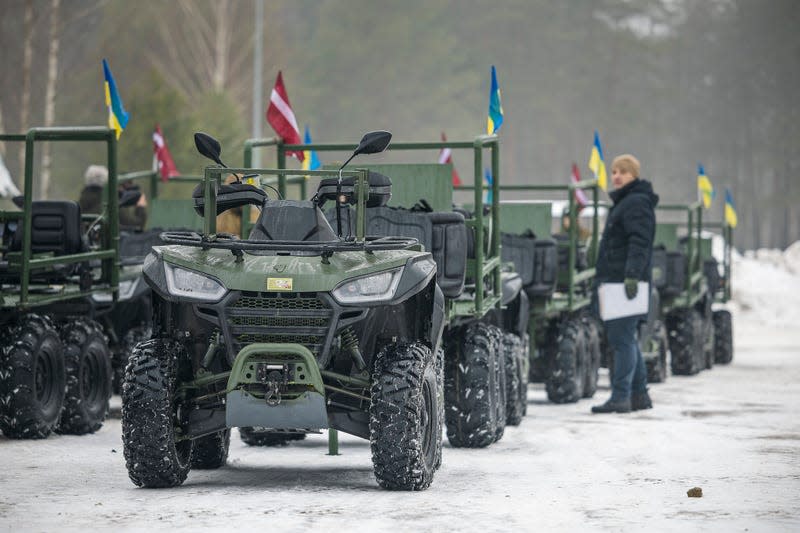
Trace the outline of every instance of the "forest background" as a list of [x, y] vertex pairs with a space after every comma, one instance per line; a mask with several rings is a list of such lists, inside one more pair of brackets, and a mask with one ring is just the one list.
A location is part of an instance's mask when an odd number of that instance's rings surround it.
[[[389, 129], [397, 141], [438, 140], [442, 130], [452, 139], [466, 140], [485, 132], [490, 65], [496, 64], [504, 109], [501, 174], [503, 183], [567, 183], [573, 161], [585, 176], [594, 129], [600, 132], [607, 164], [617, 153], [635, 153], [664, 203], [695, 200], [697, 165], [702, 162], [718, 193], [708, 219], [721, 220], [725, 187], [733, 192], [740, 220], [735, 242], [739, 248], [784, 247], [800, 238], [800, 4], [797, 0], [417, 0], [271, 0], [265, 1], [262, 99], [265, 108], [276, 74], [281, 69], [301, 130], [307, 123], [316, 142], [354, 142], [368, 129]], [[152, 130], [157, 122], [162, 127], [180, 171], [198, 175], [206, 163], [194, 151], [191, 133], [199, 129], [219, 137], [229, 160], [239, 165], [243, 142], [252, 133], [254, 2], [247, 0], [1, 0], [0, 9], [0, 131], [21, 132], [32, 126], [106, 124], [101, 59], [107, 57], [131, 119], [119, 142], [120, 172], [152, 167]], [[102, 160], [102, 147], [55, 143], [37, 161], [37, 197], [77, 197], [87, 163]], [[16, 182], [21, 187], [21, 146], [0, 142], [0, 153]], [[455, 153], [455, 166], [464, 177], [473, 174], [468, 152]], [[264, 121], [264, 136], [273, 135]]]

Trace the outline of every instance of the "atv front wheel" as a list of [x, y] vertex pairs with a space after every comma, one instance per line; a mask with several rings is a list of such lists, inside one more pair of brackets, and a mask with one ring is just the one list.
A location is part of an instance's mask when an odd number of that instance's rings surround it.
[[6, 437], [18, 439], [34, 439], [45, 438], [52, 432], [59, 420], [63, 404], [66, 379], [62, 343], [53, 324], [47, 317], [29, 313], [0, 334], [0, 429]]
[[563, 321], [558, 330], [557, 337], [550, 345], [549, 370], [545, 384], [548, 398], [553, 403], [575, 403], [581, 398], [584, 389], [587, 360], [588, 360], [586, 342], [581, 321], [577, 318], [571, 318]]
[[175, 397], [179, 360], [186, 357], [184, 347], [176, 341], [165, 339], [152, 339], [138, 345], [134, 350], [127, 368], [122, 393], [122, 435], [126, 464], [130, 478], [137, 486], [154, 488], [178, 486], [185, 481], [191, 466], [193, 440], [179, 438], [176, 426], [181, 418], [181, 408]]
[[285, 432], [262, 429], [258, 429], [251, 427], [240, 427], [239, 431], [241, 439], [244, 443], [250, 446], [264, 446], [268, 447], [285, 446], [294, 441], [304, 440], [306, 437], [306, 433], [292, 432]]
[[448, 441], [455, 447], [485, 447], [495, 442], [499, 421], [497, 417], [499, 397], [499, 389], [496, 368], [496, 362], [499, 356], [495, 351], [495, 345], [489, 326], [481, 322], [474, 322], [467, 326], [456, 329], [449, 336], [446, 346], [444, 391], [445, 395], [445, 417]]
[[61, 336], [64, 347], [64, 354], [66, 373], [66, 392], [63, 410], [57, 432], [64, 434], [80, 435], [95, 432], [101, 427], [109, 408], [109, 401], [111, 394], [111, 362], [108, 345], [99, 325], [91, 320], [79, 319], [64, 324], [61, 328]]
[[126, 333], [118, 346], [113, 350], [112, 357], [112, 366], [113, 370], [112, 379], [112, 392], [120, 394], [125, 375], [125, 370], [132, 352], [136, 345], [148, 339], [152, 336], [152, 328], [149, 326], [140, 326], [131, 329]]
[[503, 332], [499, 327], [490, 325], [489, 328], [493, 342], [493, 346], [495, 355], [494, 363], [495, 379], [495, 392], [497, 399], [495, 403], [495, 414], [496, 426], [494, 440], [496, 442], [502, 439], [506, 427], [507, 411], [506, 407], [507, 401], [507, 378], [505, 360], [505, 350], [503, 342]]
[[405, 344], [391, 344], [383, 348], [376, 356], [371, 389], [370, 420], [369, 426], [373, 466], [376, 479], [383, 488], [394, 490], [424, 490], [431, 484], [442, 445], [442, 421], [440, 417], [440, 387], [437, 381], [436, 362], [430, 348], [420, 343]]
[[194, 440], [191, 456], [191, 468], [200, 469], [216, 469], [225, 465], [228, 457], [231, 430], [227, 429]]
[[584, 317], [583, 321], [586, 344], [586, 366], [585, 377], [582, 398], [592, 398], [597, 390], [600, 364], [602, 357], [600, 326], [594, 318], [588, 317]]
[[660, 383], [666, 381], [667, 375], [667, 357], [668, 345], [666, 329], [663, 323], [658, 321], [655, 326], [654, 331], [650, 339], [648, 339], [648, 346], [645, 346], [648, 352], [656, 356], [646, 359], [647, 383]]
[[730, 364], [733, 358], [732, 318], [730, 311], [725, 310], [721, 310], [713, 312], [714, 336], [714, 359], [717, 364]]

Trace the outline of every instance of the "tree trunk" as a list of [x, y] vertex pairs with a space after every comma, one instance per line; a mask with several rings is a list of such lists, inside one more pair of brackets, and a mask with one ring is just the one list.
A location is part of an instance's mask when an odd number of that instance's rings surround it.
[[229, 11], [230, 7], [228, 0], [220, 0], [215, 5], [216, 11], [215, 15], [216, 21], [214, 52], [215, 57], [214, 68], [212, 83], [216, 92], [222, 92], [225, 88], [227, 77], [227, 64], [230, 45], [230, 34], [231, 32]]
[[[45, 103], [45, 114], [44, 123], [45, 127], [50, 127], [54, 124], [55, 114], [55, 94], [58, 70], [59, 31], [60, 21], [59, 12], [60, 0], [52, 0], [50, 34], [50, 44], [48, 56], [48, 66], [47, 81]], [[44, 200], [48, 198], [50, 183], [51, 143], [44, 143], [42, 150], [41, 189], [41, 195]]]
[[[20, 111], [20, 132], [26, 131], [29, 126], [30, 92], [31, 92], [31, 74], [33, 50], [33, 0], [26, 0], [24, 16], [24, 34], [23, 38], [24, 44], [23, 52], [22, 101]], [[20, 168], [20, 173], [24, 172], [25, 158], [25, 144], [20, 142], [18, 155]]]

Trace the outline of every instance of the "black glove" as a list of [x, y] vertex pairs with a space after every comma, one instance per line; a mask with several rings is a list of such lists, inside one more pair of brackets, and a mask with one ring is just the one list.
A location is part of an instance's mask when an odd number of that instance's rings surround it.
[[638, 280], [634, 278], [625, 278], [624, 281], [625, 293], [628, 299], [631, 300], [635, 298], [638, 292]]

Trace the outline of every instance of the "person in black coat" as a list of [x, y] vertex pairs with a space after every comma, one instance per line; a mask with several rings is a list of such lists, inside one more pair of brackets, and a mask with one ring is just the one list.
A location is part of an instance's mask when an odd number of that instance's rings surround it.
[[[614, 204], [608, 214], [599, 249], [596, 267], [596, 281], [598, 285], [602, 283], [624, 283], [625, 293], [629, 300], [637, 296], [639, 281], [650, 282], [652, 249], [655, 230], [655, 208], [660, 198], [653, 191], [651, 183], [640, 178], [640, 163], [634, 156], [626, 154], [615, 158], [612, 164], [612, 180], [615, 190], [609, 194]], [[628, 412], [635, 410], [652, 408], [652, 403], [647, 391], [646, 368], [636, 337], [636, 331], [642, 316], [633, 316], [606, 321], [605, 325], [608, 342], [614, 353], [612, 389], [612, 396], [604, 404], [592, 407], [592, 413]]]

